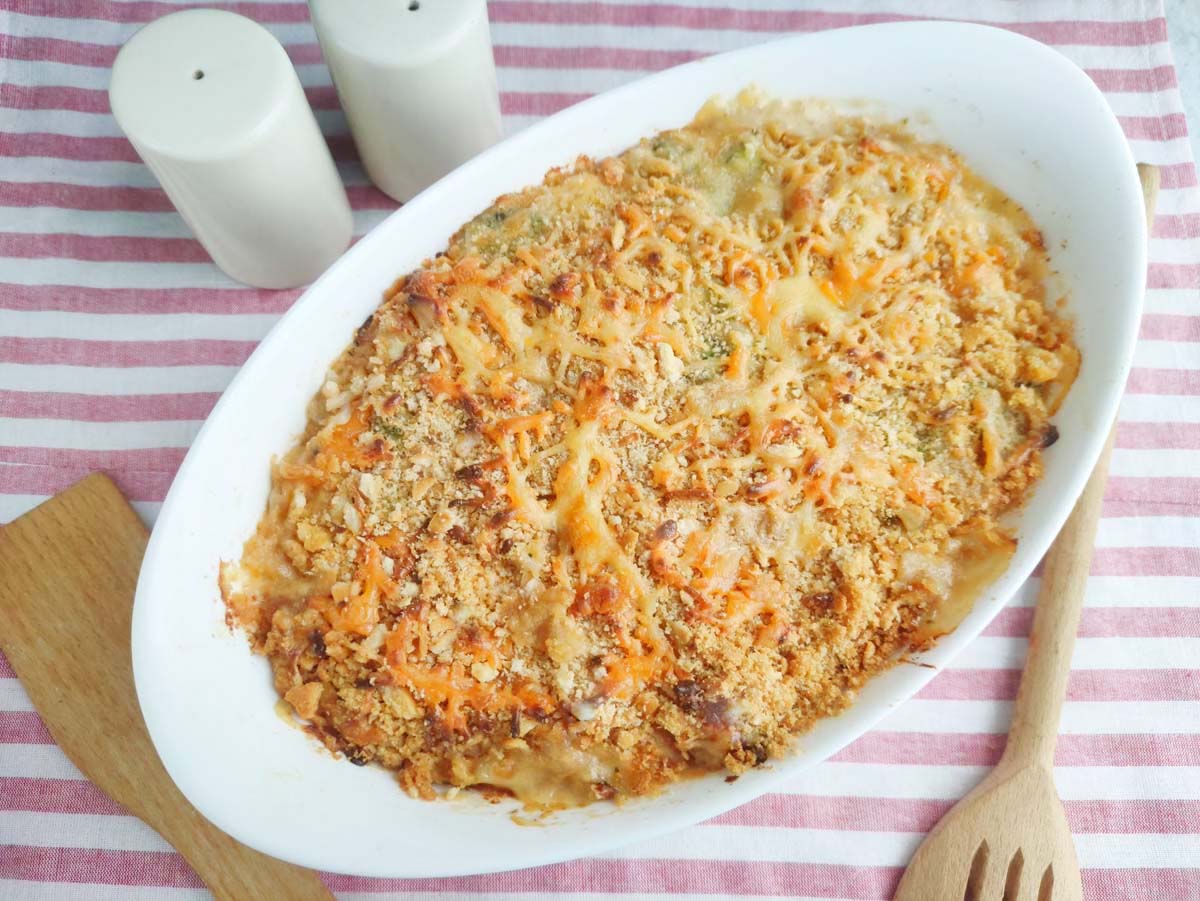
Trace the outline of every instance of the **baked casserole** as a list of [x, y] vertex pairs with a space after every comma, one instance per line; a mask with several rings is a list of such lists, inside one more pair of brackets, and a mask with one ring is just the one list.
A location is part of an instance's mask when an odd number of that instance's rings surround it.
[[618, 156], [551, 171], [541, 185], [502, 197], [458, 232], [446, 250], [397, 282], [330, 370], [298, 444], [274, 464], [269, 505], [240, 562], [223, 564], [220, 585], [231, 616], [268, 660], [287, 709], [334, 752], [394, 769], [406, 791], [425, 799], [470, 786], [546, 809], [648, 794], [686, 775], [723, 769], [732, 777], [783, 752], [817, 720], [843, 710], [870, 676], [954, 627], [980, 590], [1005, 568], [1015, 544], [1001, 517], [1020, 505], [1041, 475], [1041, 451], [1057, 438], [1050, 421], [1079, 369], [1069, 323], [1057, 310], [1043, 237], [1023, 209], [970, 171], [951, 149], [916, 139], [904, 126], [840, 114], [819, 103], [773, 101], [751, 93], [706, 106], [689, 126], [650, 137]]

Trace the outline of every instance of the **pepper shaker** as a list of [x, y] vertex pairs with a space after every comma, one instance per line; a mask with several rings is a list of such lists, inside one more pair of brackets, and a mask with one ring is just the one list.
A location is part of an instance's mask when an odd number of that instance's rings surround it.
[[311, 17], [367, 175], [383, 191], [401, 203], [499, 139], [501, 132], [501, 117], [485, 0], [309, 0]]
[[346, 249], [352, 235], [352, 217], [345, 191], [295, 72], [282, 46], [267, 30], [241, 15], [215, 10], [189, 10], [170, 14], [143, 27], [123, 46], [114, 63], [109, 93], [113, 116], [217, 265], [234, 279], [262, 288], [290, 288], [312, 281]]

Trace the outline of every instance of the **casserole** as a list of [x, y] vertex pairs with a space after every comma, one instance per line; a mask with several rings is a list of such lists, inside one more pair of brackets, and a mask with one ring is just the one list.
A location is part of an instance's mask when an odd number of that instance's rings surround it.
[[[314, 285], [256, 350], [203, 427], [168, 496], [147, 552], [135, 606], [133, 642], [135, 679], [148, 727], [167, 769], [198, 810], [243, 842], [298, 864], [378, 876], [444, 875], [509, 869], [594, 853], [703, 819], [750, 799], [841, 748], [918, 689], [981, 630], [1030, 573], [1070, 510], [1107, 434], [1130, 363], [1139, 315], [1145, 253], [1140, 194], [1129, 147], [1101, 95], [1080, 70], [1048, 48], [999, 30], [965, 25], [918, 23], [875, 26], [794, 38], [699, 61], [587, 101], [497, 146], [438, 183], [379, 226]], [[472, 801], [429, 807], [403, 796], [384, 771], [347, 767], [270, 713], [275, 696], [266, 667], [225, 624], [215, 571], [220, 560], [234, 559], [261, 512], [269, 483], [268, 459], [287, 448], [304, 426], [304, 408], [333, 360], [394, 278], [443, 246], [452, 232], [501, 193], [538, 181], [545, 170], [585, 152], [597, 157], [619, 151], [644, 136], [685, 123], [711, 94], [732, 94], [751, 82], [778, 97], [817, 96], [848, 104], [867, 98], [888, 119], [904, 118], [919, 136], [953, 146], [973, 169], [1020, 203], [1044, 231], [1058, 277], [1069, 294], [1083, 366], [1057, 418], [1062, 438], [1045, 456], [1046, 476], [1014, 525], [1019, 544], [1007, 571], [982, 594], [960, 627], [920, 658], [926, 666], [899, 665], [868, 684], [853, 707], [802, 737], [793, 756], [726, 785], [718, 776], [679, 783], [655, 798], [558, 813], [535, 833], [509, 819], [510, 807]]]

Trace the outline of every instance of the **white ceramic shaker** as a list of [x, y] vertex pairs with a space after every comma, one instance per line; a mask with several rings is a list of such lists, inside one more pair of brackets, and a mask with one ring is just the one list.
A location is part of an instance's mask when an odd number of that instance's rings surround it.
[[305, 284], [323, 272], [347, 247], [352, 235], [352, 217], [345, 191], [290, 60], [279, 42], [261, 26], [237, 14], [214, 10], [190, 10], [170, 14], [145, 26], [126, 43], [115, 60], [109, 94], [113, 116], [217, 265], [235, 279], [261, 288], [287, 288]]
[[499, 139], [501, 132], [501, 117], [485, 0], [309, 0], [311, 17], [364, 166], [372, 182], [401, 203]]

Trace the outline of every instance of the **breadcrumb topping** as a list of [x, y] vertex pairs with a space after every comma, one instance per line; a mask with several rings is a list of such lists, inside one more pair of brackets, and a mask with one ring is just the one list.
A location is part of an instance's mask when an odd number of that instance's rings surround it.
[[997, 518], [1021, 502], [1041, 474], [1040, 450], [1058, 437], [1050, 419], [1079, 369], [1068, 323], [1046, 305], [1048, 260], [1041, 235], [1023, 210], [970, 171], [949, 148], [916, 140], [901, 126], [842, 116], [816, 103], [781, 103], [747, 93], [729, 103], [710, 102], [688, 127], [655, 135], [617, 157], [550, 171], [541, 185], [503, 197], [461, 229], [445, 251], [398, 281], [340, 358], [310, 406], [306, 435], [274, 468], [269, 505], [240, 562], [223, 564], [221, 586], [232, 617], [271, 663], [277, 690], [317, 738], [355, 763], [389, 766], [412, 795], [431, 799], [437, 786], [479, 787], [548, 809], [648, 793], [686, 775], [723, 769], [734, 775], [784, 752], [814, 721], [845, 709], [867, 678], [957, 625], [979, 590], [1005, 567], [1016, 543]]

